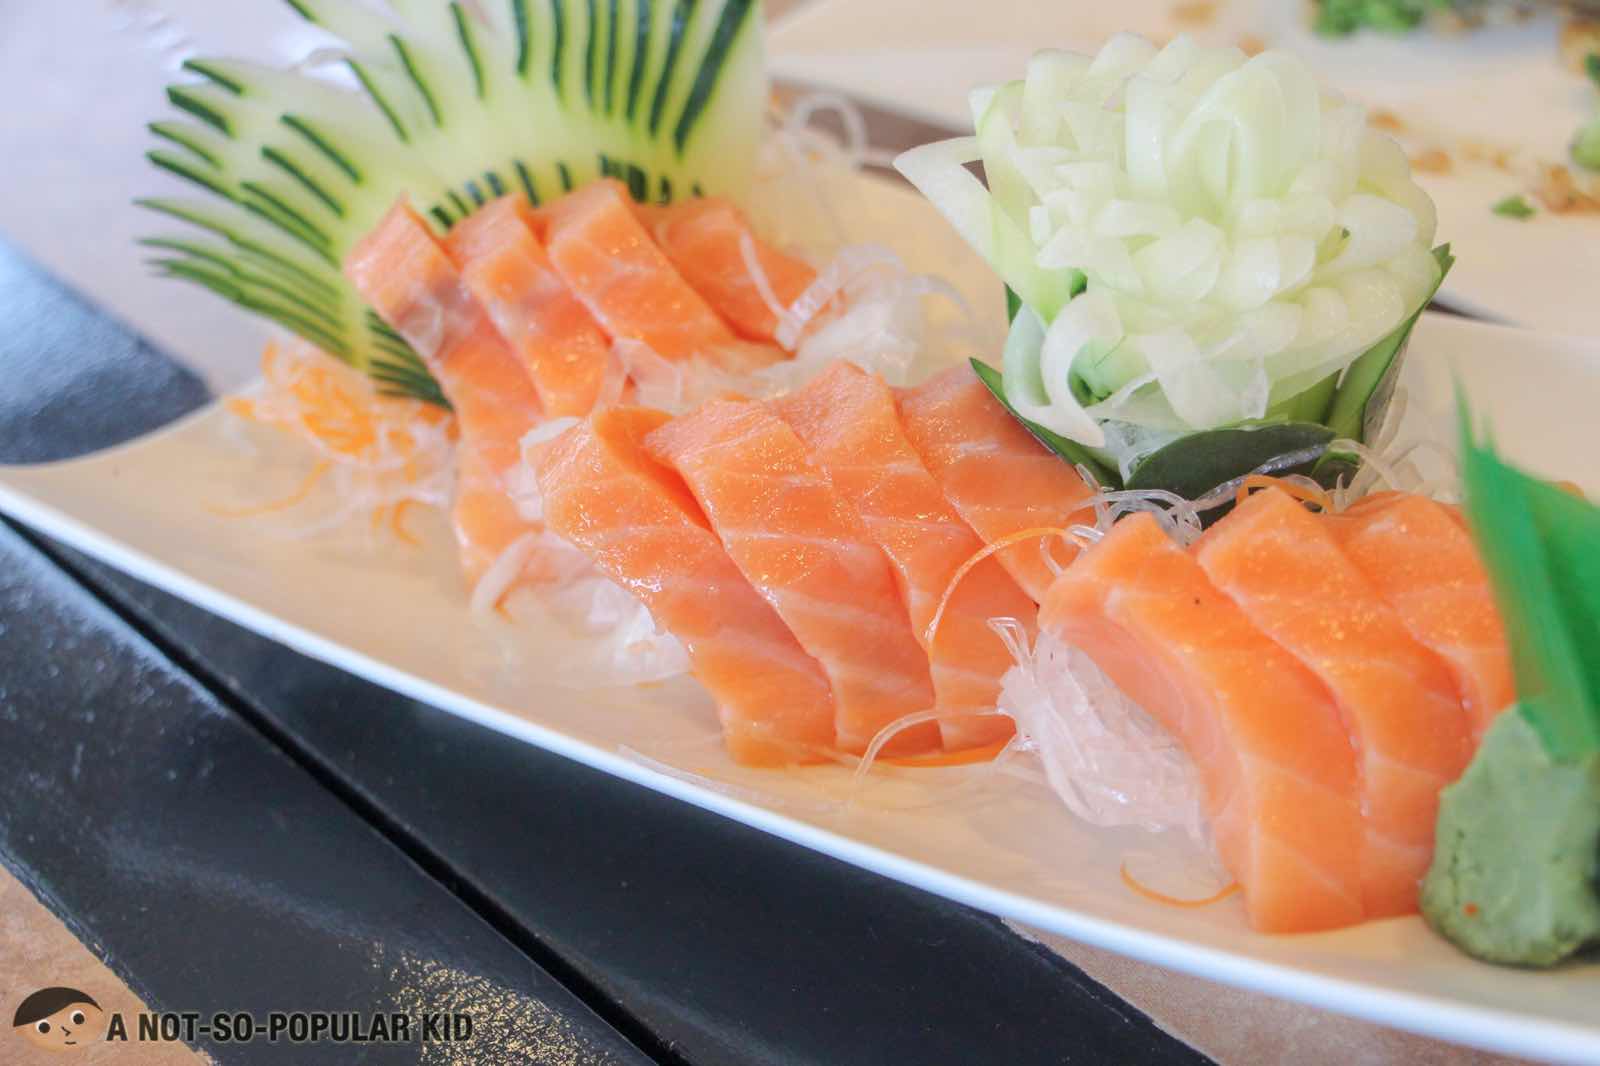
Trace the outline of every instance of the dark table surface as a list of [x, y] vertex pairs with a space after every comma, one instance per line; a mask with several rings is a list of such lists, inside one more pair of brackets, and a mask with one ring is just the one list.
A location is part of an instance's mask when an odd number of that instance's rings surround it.
[[[1064, 960], [1016, 935], [994, 918], [849, 866], [525, 745], [298, 655], [13, 524], [0, 524], [0, 860], [156, 1010], [466, 1011], [476, 1020], [472, 1041], [437, 1059], [419, 1045], [196, 1044], [218, 1062], [731, 1063], [1194, 1063], [1206, 1061]], [[201, 381], [0, 243], [0, 462], [32, 462], [87, 453], [150, 431], [209, 399]]]

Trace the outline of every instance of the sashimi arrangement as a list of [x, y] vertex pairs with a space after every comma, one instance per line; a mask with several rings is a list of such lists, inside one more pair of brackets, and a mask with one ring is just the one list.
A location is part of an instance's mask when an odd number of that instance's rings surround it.
[[[713, 698], [728, 756], [747, 767], [949, 765], [1044, 749], [1072, 727], [1048, 694], [1056, 681], [1174, 738], [1196, 773], [1209, 835], [1256, 930], [1292, 934], [1417, 913], [1470, 952], [1496, 961], [1549, 965], [1600, 939], [1599, 573], [1580, 543], [1600, 531], [1600, 513], [1576, 496], [1513, 471], [1470, 437], [1463, 446], [1464, 508], [1390, 446], [1391, 405], [1410, 330], [1452, 261], [1402, 151], [1290, 56], [1116, 37], [1095, 57], [1041, 52], [1021, 81], [973, 93], [975, 136], [912, 150], [897, 163], [1007, 284], [1011, 325], [1002, 345], [949, 332], [960, 358], [933, 358], [922, 302], [949, 289], [907, 273], [887, 250], [844, 248], [827, 261], [777, 239], [754, 220], [785, 212], [753, 184], [766, 119], [759, 2], [468, 5], [392, 0], [393, 20], [347, 0], [290, 0], [303, 15], [347, 43], [337, 54], [360, 96], [329, 76], [202, 59], [171, 99], [199, 122], [157, 122], [155, 162], [214, 193], [212, 201], [147, 201], [210, 236], [153, 238], [160, 268], [273, 319], [300, 339], [268, 351], [265, 385], [234, 408], [311, 443], [355, 516], [419, 505], [449, 508], [466, 592], [480, 614], [586, 582], [628, 602]], [[1523, 839], [1489, 808], [1531, 811], [1542, 830]]]

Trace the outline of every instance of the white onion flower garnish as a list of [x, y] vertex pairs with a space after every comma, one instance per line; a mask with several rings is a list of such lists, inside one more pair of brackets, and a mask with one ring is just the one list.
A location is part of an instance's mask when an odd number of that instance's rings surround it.
[[[935, 203], [1025, 303], [1006, 355], [1006, 397], [1027, 417], [1081, 444], [1104, 447], [1106, 421], [1182, 433], [1254, 419], [1336, 374], [1407, 320], [1427, 300], [1440, 274], [1430, 250], [1435, 228], [1434, 205], [1412, 180], [1408, 161], [1396, 142], [1368, 127], [1363, 109], [1318, 86], [1307, 65], [1289, 53], [1269, 51], [1250, 59], [1237, 48], [1203, 48], [1185, 36], [1160, 49], [1136, 35], [1118, 35], [1094, 57], [1043, 51], [1031, 59], [1025, 79], [971, 95], [977, 136], [917, 148], [896, 160], [899, 169]], [[964, 167], [982, 160], [987, 188]]]

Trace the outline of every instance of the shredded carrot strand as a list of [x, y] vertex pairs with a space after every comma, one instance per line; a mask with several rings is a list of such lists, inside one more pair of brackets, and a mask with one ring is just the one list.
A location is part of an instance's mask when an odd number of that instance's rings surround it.
[[1211, 905], [1242, 891], [1242, 885], [1236, 881], [1210, 896], [1200, 899], [1185, 899], [1169, 895], [1150, 888], [1137, 881], [1129, 871], [1125, 860], [1120, 867], [1121, 879], [1130, 890], [1156, 903], [1182, 908], [1198, 908]]
[[406, 544], [414, 547], [420, 545], [420, 540], [405, 527], [404, 520], [406, 510], [414, 501], [407, 499], [403, 499], [394, 505], [391, 514], [391, 528], [396, 537]]
[[321, 459], [317, 463], [298, 487], [287, 496], [279, 500], [259, 505], [241, 508], [229, 508], [211, 505], [207, 509], [213, 513], [226, 518], [236, 518], [249, 517], [283, 510], [302, 502], [314, 489], [331, 468], [331, 460]]
[[1069, 531], [1056, 527], [1035, 527], [1014, 533], [988, 544], [965, 560], [952, 576], [941, 597], [937, 608], [924, 634], [927, 646], [931, 647], [948, 606], [958, 585], [981, 562], [998, 552], [1023, 541], [1050, 535], [1057, 535], [1065, 538], [1070, 537]]
[[962, 750], [918, 755], [881, 758], [879, 761], [892, 765], [911, 768], [929, 768], [963, 766], [992, 761], [1012, 742], [1007, 738], [986, 745]]
[[1240, 484], [1236, 499], [1236, 504], [1243, 504], [1253, 489], [1275, 487], [1304, 502], [1314, 503], [1325, 513], [1331, 513], [1334, 509], [1330, 498], [1325, 491], [1308, 487], [1276, 478], [1269, 475], [1253, 474], [1244, 478]]

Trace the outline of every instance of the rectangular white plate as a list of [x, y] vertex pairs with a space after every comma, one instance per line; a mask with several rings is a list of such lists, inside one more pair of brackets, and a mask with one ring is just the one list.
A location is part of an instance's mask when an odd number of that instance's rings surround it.
[[1456, 160], [1449, 173], [1417, 175], [1439, 208], [1439, 241], [1453, 241], [1459, 260], [1440, 293], [1440, 301], [1473, 314], [1554, 332], [1600, 336], [1600, 302], [1591, 298], [1593, 279], [1600, 275], [1600, 215], [1539, 216], [1523, 222], [1494, 215], [1490, 206], [1525, 187], [1521, 179], [1462, 158], [1467, 142], [1517, 150], [1547, 163], [1565, 162], [1569, 140], [1599, 105], [1593, 83], [1558, 64], [1554, 18], [1460, 35], [1419, 35], [1397, 38], [1371, 32], [1336, 42], [1317, 37], [1306, 25], [1307, 0], [1215, 0], [1215, 18], [1198, 27], [1175, 16], [1187, 6], [1172, 0], [1118, 0], [1114, 3], [989, 0], [975, 19], [970, 0], [816, 0], [778, 23], [769, 36], [773, 74], [842, 92], [964, 132], [972, 127], [967, 95], [973, 87], [1020, 78], [1033, 51], [1046, 47], [1093, 53], [1110, 35], [1127, 29], [1160, 41], [1187, 30], [1210, 44], [1234, 44], [1246, 35], [1304, 56], [1327, 83], [1366, 105], [1390, 109], [1407, 123], [1402, 139], [1413, 154], [1440, 146]]
[[[1311, 936], [1266, 937], [1248, 931], [1237, 898], [1194, 912], [1153, 905], [1128, 891], [1117, 874], [1124, 855], [1151, 846], [1140, 832], [1093, 831], [1076, 822], [1044, 788], [1008, 777], [969, 787], [970, 770], [904, 772], [873, 782], [847, 807], [848, 775], [840, 768], [774, 772], [741, 771], [720, 753], [708, 699], [687, 679], [640, 688], [563, 687], [550, 682], [573, 657], [570, 637], [548, 625], [484, 629], [472, 622], [440, 517], [417, 515], [423, 547], [369, 542], [363, 530], [317, 539], [288, 539], [271, 522], [219, 517], [212, 506], [271, 498], [294, 483], [309, 464], [296, 445], [272, 434], [247, 434], [257, 450], [244, 449], [232, 418], [214, 406], [152, 437], [81, 460], [33, 467], [0, 467], [0, 509], [134, 575], [310, 655], [528, 742], [869, 869], [981, 908], [1156, 963], [1451, 1040], [1514, 1053], [1574, 1061], [1600, 1061], [1600, 965], [1529, 974], [1472, 963], [1411, 918]], [[1599, 494], [1594, 411], [1600, 408], [1600, 350], [1581, 344], [1429, 314], [1417, 330], [1405, 379], [1411, 400], [1405, 433], [1428, 432], [1450, 440], [1452, 375], [1457, 373], [1513, 458]], [[844, 214], [857, 238], [898, 246], [919, 269], [936, 268], [990, 308], [999, 307], [998, 287], [983, 265], [954, 242], [926, 203], [899, 188], [863, 179]], [[624, 753], [627, 747], [697, 776], [674, 776]]]

